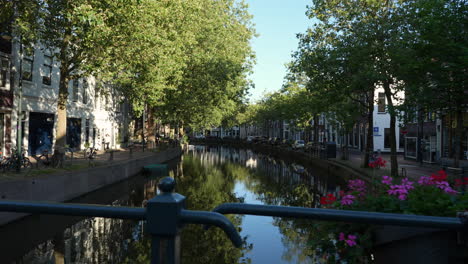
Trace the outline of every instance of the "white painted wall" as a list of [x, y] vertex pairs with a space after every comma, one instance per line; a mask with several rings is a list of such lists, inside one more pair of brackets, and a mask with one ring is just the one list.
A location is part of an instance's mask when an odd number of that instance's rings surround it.
[[[93, 77], [88, 77], [87, 100], [87, 104], [83, 104], [83, 79], [79, 79], [78, 92], [77, 101], [73, 101], [73, 81], [69, 81], [69, 98], [67, 106], [67, 118], [81, 118], [81, 148], [84, 148], [85, 138], [85, 125], [86, 119], [90, 119], [90, 141], [92, 141], [92, 128], [96, 127], [96, 147], [102, 148], [102, 143], [103, 138], [110, 143], [109, 147], [113, 148], [118, 147], [116, 140], [118, 136], [117, 124], [122, 121], [121, 113], [116, 113], [117, 104], [120, 98], [111, 92], [111, 86], [105, 87], [104, 91], [110, 94], [108, 102], [110, 106], [104, 107], [104, 99], [99, 95], [99, 99], [96, 103], [95, 86], [97, 80]], [[59, 87], [59, 63], [54, 59], [52, 71], [51, 85], [46, 85], [42, 83], [42, 77], [44, 66], [44, 52], [36, 45], [34, 54], [33, 73], [31, 81], [22, 80], [23, 88], [22, 109], [25, 113], [25, 147], [28, 148], [29, 116], [29, 112], [37, 112], [54, 114], [54, 129], [53, 136], [55, 145], [56, 122], [57, 118], [56, 112]], [[15, 87], [19, 88], [20, 54], [20, 47], [17, 41], [12, 45], [12, 62], [17, 73], [15, 75]], [[15, 109], [12, 114], [12, 140], [13, 146], [16, 146], [17, 132], [16, 130], [18, 118], [17, 113], [18, 106], [19, 90], [16, 88], [13, 108]]]
[[[385, 128], [390, 128], [390, 115], [387, 111], [385, 112], [378, 112], [378, 105], [377, 103], [374, 105], [373, 122], [374, 122], [373, 127], [374, 129], [378, 128], [378, 132], [374, 132], [373, 139], [374, 137], [374, 151], [378, 151], [389, 152], [391, 148], [385, 148], [384, 144], [385, 138]], [[400, 136], [402, 136], [400, 132], [400, 126], [401, 122], [397, 117], [396, 126], [396, 138], [397, 152], [404, 152], [403, 146], [401, 149], [399, 143]], [[399, 101], [404, 99], [404, 93], [400, 92], [396, 94], [397, 99], [393, 101], [394, 105], [398, 105], [403, 101]], [[384, 89], [381, 87], [377, 87], [374, 94], [374, 101], [377, 102], [378, 98], [379, 93], [383, 93]], [[386, 104], [388, 107], [388, 102], [386, 99]]]

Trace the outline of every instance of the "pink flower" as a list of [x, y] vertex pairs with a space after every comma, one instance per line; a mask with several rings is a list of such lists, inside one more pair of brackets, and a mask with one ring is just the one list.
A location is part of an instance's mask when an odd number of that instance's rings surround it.
[[363, 194], [366, 190], [366, 186], [364, 181], [359, 179], [355, 179], [357, 180], [349, 180], [348, 183], [348, 187], [353, 193], [353, 191], [358, 192], [361, 194], [359, 195], [363, 195]]
[[354, 202], [355, 196], [353, 195], [346, 195], [342, 198], [341, 203], [343, 205], [350, 205]]
[[355, 241], [357, 237], [358, 236], [352, 235], [348, 235], [348, 239], [344, 241], [350, 246], [354, 246], [357, 245], [356, 241]]
[[401, 183], [403, 185], [404, 185], [407, 190], [409, 190], [414, 189], [413, 184], [413, 182], [409, 181], [408, 178], [404, 178]]
[[343, 232], [340, 232], [339, 237], [339, 241], [341, 241], [345, 240], [345, 236]]
[[418, 179], [418, 184], [425, 186], [430, 185], [434, 185], [434, 183], [430, 177], [426, 176], [421, 176], [419, 180]]
[[347, 240], [345, 235], [342, 231], [340, 234], [339, 232], [339, 241], [345, 241], [345, 243], [349, 246], [353, 246], [357, 245], [356, 241], [357, 237], [356, 235], [348, 235], [347, 238]]
[[441, 189], [448, 194], [457, 194], [458, 192], [452, 189], [447, 181], [438, 181], [436, 182], [435, 183], [437, 188]]
[[409, 190], [414, 189], [413, 184], [414, 183], [410, 181], [406, 178], [404, 178], [401, 182], [401, 184], [399, 185], [390, 185], [390, 190], [386, 191], [388, 192], [388, 194], [397, 196], [399, 200], [406, 200], [408, 193]]
[[421, 176], [419, 180], [418, 181], [419, 184], [423, 186], [429, 186], [434, 185], [438, 188], [441, 189], [448, 194], [457, 194], [458, 192], [452, 189], [447, 181], [445, 180], [447, 176], [446, 176], [445, 172], [439, 170], [438, 175], [434, 175], [434, 174], [430, 177], [425, 176]]
[[383, 184], [390, 185], [392, 184], [393, 178], [389, 176], [383, 176], [382, 179], [382, 181], [381, 181]]

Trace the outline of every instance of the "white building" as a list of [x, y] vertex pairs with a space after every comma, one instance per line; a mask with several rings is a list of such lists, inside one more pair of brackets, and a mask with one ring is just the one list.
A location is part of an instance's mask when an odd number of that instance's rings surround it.
[[[11, 115], [11, 131], [9, 137], [3, 136], [3, 141], [10, 140], [12, 148], [16, 146], [17, 137], [18, 113], [20, 90], [22, 91], [21, 103], [23, 146], [30, 155], [40, 154], [45, 150], [51, 151], [55, 142], [55, 137], [57, 122], [57, 105], [59, 86], [59, 63], [53, 58], [48, 50], [42, 48], [38, 45], [29, 50], [21, 47], [17, 41], [12, 41], [10, 59], [11, 67], [9, 73], [11, 77], [8, 89], [14, 92], [12, 109], [11, 113], [5, 113], [0, 116], [6, 122], [6, 115]], [[128, 121], [127, 116], [128, 108], [122, 104], [121, 99], [110, 85], [99, 84], [100, 89], [96, 89], [98, 82], [93, 76], [70, 81], [68, 89], [67, 118], [67, 145], [75, 150], [82, 149], [87, 145], [99, 148], [116, 148], [123, 137], [123, 127]], [[21, 70], [22, 80], [20, 81], [19, 70]], [[24, 56], [21, 62], [21, 52]]]

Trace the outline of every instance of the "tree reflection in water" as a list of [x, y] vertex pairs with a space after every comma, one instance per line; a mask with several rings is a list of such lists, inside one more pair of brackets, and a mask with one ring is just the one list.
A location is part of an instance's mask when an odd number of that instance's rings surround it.
[[[220, 147], [195, 147], [191, 153], [184, 155], [182, 161], [175, 164], [168, 174], [177, 180], [176, 191], [186, 196], [186, 209], [210, 211], [221, 203], [242, 202], [246, 195], [253, 196], [254, 202], [266, 204], [313, 207], [317, 206], [319, 197], [327, 193], [338, 193], [340, 184], [336, 177], [325, 172], [307, 168], [246, 150]], [[127, 221], [116, 219], [92, 218], [75, 220], [64, 230], [54, 232], [50, 239], [38, 245], [15, 263], [59, 263], [61, 259], [67, 263], [149, 263], [150, 255], [150, 240], [144, 229], [143, 222]], [[251, 263], [251, 257], [255, 256], [255, 246], [245, 236], [243, 248], [239, 249], [233, 247], [226, 235], [218, 228], [203, 229], [202, 225], [186, 225], [181, 233], [182, 257], [183, 264], [209, 263]], [[278, 228], [283, 248], [282, 263], [313, 263], [307, 242], [311, 236], [312, 222], [294, 219], [274, 218], [273, 224]], [[124, 190], [112, 189], [110, 197], [112, 205], [141, 206], [144, 200], [152, 199], [156, 193], [157, 178], [150, 179], [139, 176], [126, 183]], [[244, 218], [238, 215], [227, 215], [240, 232]], [[234, 193], [239, 184], [243, 186], [243, 193]], [[261, 234], [253, 232], [240, 234], [256, 237]], [[99, 190], [98, 194], [105, 197], [107, 191]], [[92, 200], [84, 202], [96, 203]], [[110, 201], [100, 201], [106, 203]]]
[[[177, 183], [176, 191], [187, 197], [186, 204], [187, 209], [210, 211], [219, 204], [239, 201], [233, 193], [235, 181], [235, 173], [226, 173], [229, 169], [230, 163], [220, 167], [213, 165], [203, 164], [200, 159], [195, 158], [192, 156], [185, 156], [183, 160], [183, 170], [184, 174], [174, 173]], [[246, 238], [244, 238], [244, 245], [242, 249], [235, 248], [221, 229], [217, 228], [211, 228], [207, 231], [200, 225], [187, 225], [183, 230], [181, 236], [181, 245], [182, 263], [194, 264], [197, 263], [250, 263], [249, 259], [243, 257], [251, 246], [247, 244]], [[136, 240], [131, 243], [131, 251], [129, 255], [126, 259], [125, 263], [148, 263], [149, 259], [150, 241], [149, 237], [144, 237], [143, 240]], [[239, 231], [242, 220], [242, 216], [228, 216], [229, 219]]]

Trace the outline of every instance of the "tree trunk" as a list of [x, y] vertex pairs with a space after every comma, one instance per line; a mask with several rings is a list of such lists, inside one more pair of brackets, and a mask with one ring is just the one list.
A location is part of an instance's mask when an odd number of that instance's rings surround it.
[[398, 176], [398, 165], [396, 147], [396, 114], [393, 103], [392, 98], [392, 94], [390, 88], [390, 80], [386, 80], [383, 84], [386, 97], [386, 98], [388, 102], [388, 111], [390, 115], [390, 136], [391, 158], [391, 176], [395, 177]]
[[422, 144], [423, 134], [424, 119], [423, 116], [423, 110], [421, 107], [418, 111], [418, 115], [417, 117], [418, 121], [417, 140], [417, 160], [422, 166], [423, 160], [423, 156], [422, 158], [423, 152]]
[[373, 145], [373, 122], [374, 100], [374, 90], [372, 89], [369, 93], [368, 101], [367, 118], [367, 122], [368, 126], [367, 130], [366, 143], [365, 153], [362, 166], [365, 168], [369, 168], [370, 155], [373, 151], [374, 146]]
[[343, 129], [342, 133], [341, 148], [342, 152], [341, 159], [344, 160], [348, 160], [349, 154], [348, 156], [348, 152], [347, 139], [345, 130]]
[[147, 129], [146, 127], [148, 141], [153, 142], [157, 141], [156, 140], [156, 132], [155, 134], [156, 128], [156, 121], [154, 115], [154, 109], [150, 107], [148, 107], [147, 110]]
[[67, 113], [68, 86], [69, 79], [67, 70], [68, 66], [63, 64], [62, 64], [60, 69], [59, 92], [57, 106], [57, 117], [56, 138], [54, 150], [54, 155], [59, 162], [56, 166], [62, 167], [65, 153], [66, 137]]
[[315, 144], [318, 144], [319, 136], [318, 134], [319, 130], [319, 120], [318, 115], [314, 115], [314, 138], [313, 140]]
[[462, 146], [461, 141], [463, 130], [463, 117], [462, 112], [460, 108], [459, 107], [456, 113], [456, 123], [454, 145], [454, 151], [455, 149], [454, 158], [454, 167], [458, 168], [460, 165], [460, 160], [462, 152]]

